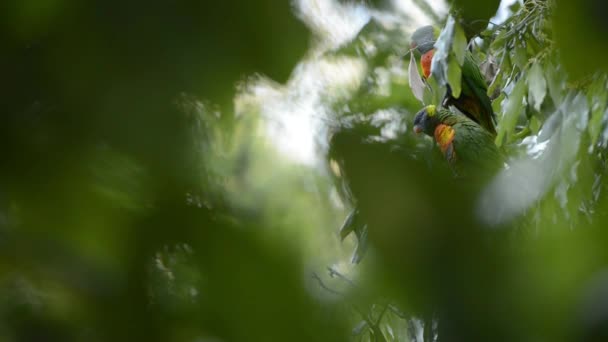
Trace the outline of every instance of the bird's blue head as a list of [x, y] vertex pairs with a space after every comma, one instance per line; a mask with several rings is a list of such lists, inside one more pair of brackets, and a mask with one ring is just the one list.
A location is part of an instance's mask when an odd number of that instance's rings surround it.
[[439, 123], [439, 121], [436, 115], [437, 110], [435, 105], [428, 105], [419, 111], [416, 115], [414, 119], [414, 126], [413, 128], [415, 133], [425, 133], [426, 135], [433, 136], [435, 129]]

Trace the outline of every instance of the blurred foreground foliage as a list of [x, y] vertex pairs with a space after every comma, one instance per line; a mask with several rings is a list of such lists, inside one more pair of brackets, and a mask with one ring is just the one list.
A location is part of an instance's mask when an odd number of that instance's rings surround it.
[[3, 75], [0, 128], [0, 208], [0, 340], [9, 341], [217, 341], [344, 340], [341, 318], [327, 313], [302, 282], [302, 259], [279, 238], [268, 234], [295, 220], [269, 221], [264, 199], [258, 199], [259, 207], [240, 205], [230, 198], [243, 188], [251, 154], [246, 150], [255, 140], [254, 114], [240, 120], [231, 113], [235, 83], [248, 74], [259, 71], [283, 83], [307, 47], [309, 34], [288, 2], [216, 2], [180, 0], [167, 2], [61, 1], [5, 1], [0, 5], [1, 65]]
[[[0, 135], [0, 339], [11, 341], [141, 340], [154, 341], [335, 341], [346, 340], [393, 341], [604, 341], [608, 330], [606, 267], [608, 263], [605, 190], [608, 102], [603, 21], [589, 15], [604, 8], [596, 1], [528, 0], [510, 7], [511, 16], [499, 25], [483, 25], [496, 10], [497, 2], [455, 0], [451, 15], [472, 40], [468, 47], [482, 64], [499, 121], [497, 143], [507, 153], [509, 166], [488, 184], [469, 180], [455, 180], [433, 143], [410, 132], [412, 116], [422, 105], [411, 93], [406, 72], [409, 28], [407, 13], [387, 24], [380, 14], [388, 4], [375, 0], [376, 13], [351, 41], [319, 54], [304, 55], [311, 37], [289, 3], [181, 1], [168, 2], [58, 1], [8, 1], [0, 5], [0, 34], [3, 42]], [[255, 71], [285, 85], [293, 80], [299, 60], [361, 61], [363, 75], [352, 90], [328, 94], [321, 100], [327, 111], [328, 148], [325, 168], [305, 168], [281, 159], [262, 133], [264, 104], [247, 101], [254, 80], [242, 80]], [[349, 249], [356, 235], [352, 269], [344, 267], [336, 230], [342, 214], [335, 192], [352, 212], [340, 233]], [[441, 27], [441, 17], [427, 2], [415, 1]], [[232, 90], [241, 81], [236, 98]]]

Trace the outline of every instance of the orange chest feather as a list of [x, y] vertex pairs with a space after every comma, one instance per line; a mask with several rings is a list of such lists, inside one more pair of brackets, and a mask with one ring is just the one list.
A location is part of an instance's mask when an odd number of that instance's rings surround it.
[[434, 48], [423, 55], [422, 56], [421, 61], [421, 65], [424, 77], [427, 78], [430, 76], [431, 72], [431, 63], [435, 52]]
[[444, 154], [450, 149], [452, 148], [452, 143], [454, 139], [455, 135], [454, 129], [450, 126], [443, 124], [439, 124], [436, 128], [434, 132], [435, 139], [439, 146], [441, 150]]

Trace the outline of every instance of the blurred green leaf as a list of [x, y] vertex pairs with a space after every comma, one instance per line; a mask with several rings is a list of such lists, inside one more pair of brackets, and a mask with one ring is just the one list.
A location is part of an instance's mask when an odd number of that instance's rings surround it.
[[506, 95], [503, 91], [497, 98], [492, 101], [492, 107], [494, 112], [496, 113], [500, 113], [503, 106], [503, 103], [506, 98]]
[[355, 209], [353, 209], [346, 218], [339, 232], [339, 233], [341, 240], [343, 240], [355, 230], [355, 225], [358, 223], [357, 220], [358, 211]]
[[424, 101], [425, 84], [423, 82], [420, 75], [415, 57], [412, 55], [410, 59], [408, 70], [409, 80], [410, 87], [415, 97], [420, 101]]
[[517, 120], [524, 110], [523, 104], [523, 100], [526, 93], [526, 80], [524, 77], [520, 77], [515, 84], [507, 98], [507, 103], [505, 107], [503, 116], [498, 127], [497, 137], [496, 141], [498, 146], [502, 145], [505, 138], [513, 133]]
[[431, 71], [433, 75], [437, 80], [440, 85], [445, 85], [448, 81], [448, 59], [452, 48], [454, 33], [455, 19], [451, 16], [449, 16], [446, 23], [439, 36], [435, 44], [435, 52], [432, 61]]
[[459, 66], [462, 66], [464, 62], [466, 51], [467, 53], [467, 40], [463, 30], [461, 26], [457, 23], [455, 23], [454, 30], [454, 38], [452, 48], [452, 50], [457, 61]]
[[493, 80], [489, 86], [487, 92], [487, 94], [491, 99], [493, 94], [497, 91], [499, 86], [502, 86], [502, 81], [504, 77], [504, 72], [501, 68], [496, 74]]
[[488, 20], [495, 14], [498, 8], [500, 1], [496, 0], [483, 1], [469, 0], [450, 0], [449, 2], [453, 7], [455, 9], [461, 13], [464, 21], [464, 26], [467, 32], [467, 37], [470, 38], [477, 34], [486, 28]]
[[556, 43], [561, 52], [560, 56], [566, 70], [573, 78], [578, 79], [599, 70], [604, 72], [608, 71], [608, 63], [605, 57], [608, 52], [608, 45], [605, 38], [608, 33], [608, 29], [602, 16], [606, 11], [606, 5], [604, 1], [586, 0], [576, 2], [563, 0], [557, 0], [555, 6], [555, 13], [552, 25], [555, 31]]
[[524, 70], [528, 64], [528, 56], [525, 47], [521, 45], [517, 45], [514, 50], [514, 59], [515, 63], [519, 68], [520, 70]]
[[563, 116], [561, 112], [557, 112], [552, 115], [544, 122], [542, 126], [542, 130], [538, 137], [538, 141], [541, 142], [547, 141], [557, 130], [562, 124]]
[[564, 92], [564, 86], [566, 78], [561, 68], [557, 68], [552, 62], [548, 62], [545, 66], [544, 72], [548, 90], [549, 90], [549, 94], [554, 102], [554, 103], [558, 104], [562, 102], [565, 95]]
[[448, 69], [448, 83], [450, 87], [452, 94], [455, 98], [459, 98], [461, 91], [461, 79], [462, 73], [461, 68], [456, 59], [452, 58], [449, 62]]
[[545, 79], [543, 73], [542, 66], [538, 63], [533, 63], [529, 70], [527, 74], [528, 92], [531, 105], [538, 111], [539, 111], [544, 99], [547, 92], [547, 88]]
[[591, 107], [591, 115], [589, 125], [589, 133], [591, 137], [591, 145], [595, 145], [597, 142], [605, 122], [605, 109], [608, 104], [608, 94], [605, 90], [606, 82], [605, 77], [601, 77], [597, 79], [589, 90]]

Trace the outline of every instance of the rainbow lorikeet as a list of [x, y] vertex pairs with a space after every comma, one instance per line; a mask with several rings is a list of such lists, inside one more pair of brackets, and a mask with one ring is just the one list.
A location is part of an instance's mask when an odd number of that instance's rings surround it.
[[418, 112], [414, 119], [414, 132], [423, 133], [434, 138], [446, 159], [457, 175], [462, 176], [484, 172], [489, 175], [494, 174], [503, 164], [503, 158], [495, 144], [493, 135], [468, 117], [454, 113], [444, 108], [437, 108], [433, 105], [429, 105]]
[[[453, 98], [449, 85], [444, 100], [444, 106], [452, 105], [472, 120], [480, 125], [493, 135], [496, 135], [496, 127], [495, 129], [496, 118], [491, 105], [491, 102], [487, 94], [488, 87], [477, 64], [469, 51], [467, 50], [462, 68], [462, 80], [461, 93], [458, 98]], [[428, 78], [431, 74], [431, 63], [435, 52], [434, 45], [439, 32], [434, 27], [429, 25], [420, 28], [415, 31], [412, 36], [411, 48], [416, 48], [421, 54], [421, 65], [423, 72], [423, 77]]]

